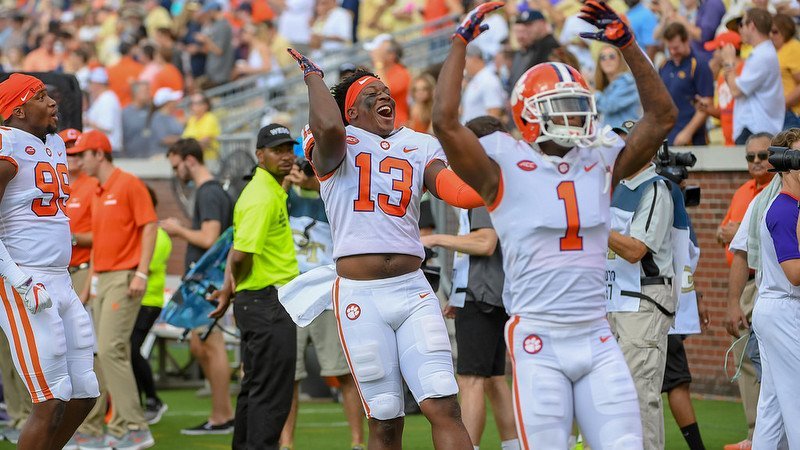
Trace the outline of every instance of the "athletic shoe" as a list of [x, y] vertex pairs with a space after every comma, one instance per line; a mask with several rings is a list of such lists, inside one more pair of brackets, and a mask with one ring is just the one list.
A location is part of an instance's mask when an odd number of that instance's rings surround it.
[[149, 430], [132, 430], [120, 438], [117, 438], [115, 443], [113, 446], [114, 450], [140, 450], [152, 447], [155, 443], [153, 436]]
[[752, 444], [751, 440], [746, 439], [738, 443], [732, 444], [728, 444], [723, 447], [724, 450], [751, 450]]
[[3, 438], [11, 443], [15, 445], [17, 444], [21, 433], [21, 429], [11, 428], [7, 428], [2, 431]]
[[147, 399], [144, 410], [144, 417], [149, 425], [153, 425], [159, 422], [164, 414], [168, 409], [168, 405], [163, 403], [159, 400], [155, 399]]
[[105, 435], [97, 436], [76, 432], [71, 439], [72, 442], [74, 440], [80, 450], [112, 450], [113, 448], [107, 440]]
[[205, 422], [195, 427], [181, 430], [181, 434], [186, 435], [223, 435], [232, 433], [234, 428], [234, 421], [232, 418], [230, 421], [217, 425], [213, 425], [208, 421]]

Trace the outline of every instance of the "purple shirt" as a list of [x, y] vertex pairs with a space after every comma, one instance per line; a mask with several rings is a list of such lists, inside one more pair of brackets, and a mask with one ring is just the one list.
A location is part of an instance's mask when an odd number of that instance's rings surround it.
[[800, 211], [798, 208], [798, 200], [785, 192], [781, 192], [776, 198], [769, 209], [766, 215], [766, 225], [772, 238], [778, 262], [781, 263], [785, 261], [796, 259], [800, 259], [800, 249], [798, 244], [797, 231], [798, 214]]
[[704, 43], [714, 39], [716, 30], [718, 28], [725, 13], [725, 6], [721, 0], [702, 0], [698, 7], [695, 25], [701, 29], [701, 36], [700, 41], [691, 41], [691, 48], [695, 54], [710, 59], [713, 52], [706, 51], [703, 47]]

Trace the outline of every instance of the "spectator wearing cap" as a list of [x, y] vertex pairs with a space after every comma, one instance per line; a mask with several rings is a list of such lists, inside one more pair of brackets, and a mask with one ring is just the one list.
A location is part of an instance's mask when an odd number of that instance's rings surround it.
[[401, 62], [403, 54], [403, 47], [389, 35], [381, 35], [365, 46], [369, 52], [375, 72], [388, 87], [391, 95], [395, 102], [395, 127], [400, 127], [407, 123], [409, 117], [408, 94], [411, 80], [411, 76], [408, 70]]
[[642, 116], [642, 108], [634, 80], [629, 68], [624, 60], [620, 51], [612, 45], [604, 45], [598, 54], [597, 67], [595, 73], [595, 99], [597, 110], [600, 115], [603, 124], [613, 127], [620, 127], [627, 121], [636, 121]]
[[647, 7], [646, 3], [639, 0], [624, 0], [629, 9], [626, 15], [638, 45], [645, 50], [648, 55], [651, 59], [655, 56], [656, 52], [660, 50], [657, 44], [655, 34], [659, 21], [657, 16]]
[[736, 53], [736, 63], [735, 70], [737, 75], [741, 73], [743, 62], [740, 57], [741, 39], [738, 33], [731, 31], [726, 31], [719, 34], [715, 39], [704, 44], [704, 48], [713, 54], [708, 66], [716, 76], [715, 95], [715, 104], [702, 100], [697, 102], [696, 107], [704, 111], [711, 116], [719, 119], [725, 145], [730, 146], [734, 145], [733, 128], [733, 113], [735, 100], [725, 79], [725, 74], [722, 70], [721, 48], [729, 44], [735, 47]]
[[101, 397], [79, 432], [95, 439], [102, 439], [104, 418], [106, 414], [106, 391], [113, 399], [113, 406], [107, 432], [118, 448], [144, 448], [155, 443], [144, 418], [132, 369], [130, 339], [146, 287], [157, 234], [157, 217], [146, 186], [140, 179], [114, 166], [110, 141], [100, 130], [90, 130], [81, 135], [71, 150], [72, 154], [79, 155], [84, 171], [90, 176], [96, 177], [100, 185], [92, 205], [92, 269], [97, 278], [96, 296], [91, 300], [97, 339], [98, 378], [101, 384]]
[[185, 138], [194, 138], [199, 142], [203, 149], [203, 156], [205, 161], [216, 161], [219, 156], [219, 145], [218, 138], [221, 133], [220, 125], [216, 116], [211, 110], [211, 105], [210, 100], [201, 93], [195, 93], [190, 98], [190, 110], [191, 114], [188, 119], [182, 137]]
[[772, 26], [772, 19], [768, 11], [753, 8], [746, 11], [739, 28], [742, 40], [754, 48], [745, 61], [741, 74], [737, 76], [735, 72], [736, 64], [736, 51], [733, 45], [723, 46], [721, 55], [726, 81], [735, 99], [733, 121], [733, 136], [737, 145], [743, 145], [750, 135], [759, 132], [777, 133], [781, 130], [785, 119], [785, 101], [777, 52], [769, 37]]
[[55, 71], [62, 63], [63, 53], [56, 52], [55, 45], [57, 38], [55, 34], [51, 32], [46, 32], [40, 37], [38, 45], [36, 49], [27, 54], [23, 62], [23, 71], [28, 72], [50, 72]]
[[[158, 90], [153, 98], [152, 103], [147, 101], [148, 108], [126, 109], [123, 113], [123, 135], [125, 142], [124, 153], [126, 157], [137, 158], [145, 158], [166, 154], [168, 148], [180, 138], [183, 131], [183, 127], [173, 114], [177, 102], [183, 98], [182, 92], [173, 90], [165, 87]], [[140, 101], [142, 96], [139, 92]]]
[[705, 124], [707, 114], [704, 110], [694, 107], [699, 101], [710, 103], [714, 94], [713, 76], [708, 66], [708, 62], [694, 54], [689, 42], [688, 32], [682, 24], [673, 22], [664, 29], [663, 38], [666, 44], [670, 57], [659, 70], [660, 76], [678, 109], [678, 118], [674, 127], [667, 137], [670, 145], [684, 146], [689, 145], [705, 145], [707, 141], [707, 134]]
[[99, 130], [108, 137], [114, 151], [120, 151], [122, 148], [122, 108], [119, 100], [114, 92], [109, 89], [109, 82], [108, 75], [105, 69], [101, 67], [97, 67], [90, 72], [89, 83], [90, 106], [86, 113], [84, 124], [87, 128]]
[[510, 73], [510, 85], [512, 89], [516, 82], [529, 68], [546, 61], [551, 52], [560, 45], [550, 32], [549, 26], [542, 13], [537, 10], [525, 10], [518, 15], [512, 30], [520, 48], [515, 52]]
[[800, 42], [795, 38], [796, 30], [796, 25], [793, 18], [783, 14], [776, 14], [772, 20], [772, 27], [770, 33], [770, 38], [776, 49], [780, 68], [786, 107], [783, 129], [800, 128], [800, 82]]
[[467, 47], [465, 70], [465, 78], [467, 82], [464, 88], [460, 119], [462, 123], [466, 123], [475, 118], [482, 116], [490, 116], [500, 119], [504, 116], [504, 108], [507, 100], [504, 88], [493, 68], [485, 63], [481, 48], [472, 44]]
[[132, 53], [133, 47], [130, 43], [124, 42], [119, 45], [119, 50], [121, 57], [119, 61], [107, 69], [108, 79], [108, 87], [116, 94], [122, 108], [127, 107], [131, 102], [131, 95], [132, 85], [139, 77], [144, 69], [144, 66], [133, 58]]
[[224, 286], [211, 295], [220, 303], [211, 317], [221, 317], [229, 305], [231, 296], [235, 289], [234, 315], [241, 337], [241, 357], [244, 373], [237, 401], [232, 449], [277, 449], [281, 431], [291, 408], [296, 360], [296, 326], [278, 300], [277, 288], [291, 281], [299, 272], [287, 208], [287, 194], [281, 184], [290, 172], [296, 159], [293, 150], [295, 143], [288, 129], [281, 125], [271, 124], [261, 129], [257, 137], [256, 154], [258, 165], [252, 179], [242, 192], [234, 208], [233, 219], [234, 232], [233, 245], [228, 257]]
[[197, 33], [194, 37], [201, 47], [203, 52], [207, 53], [205, 72], [205, 79], [202, 84], [202, 88], [209, 88], [229, 81], [234, 62], [234, 49], [232, 45], [233, 29], [221, 12], [221, 5], [214, 0], [210, 0], [201, 8], [200, 21], [203, 26], [201, 32]]

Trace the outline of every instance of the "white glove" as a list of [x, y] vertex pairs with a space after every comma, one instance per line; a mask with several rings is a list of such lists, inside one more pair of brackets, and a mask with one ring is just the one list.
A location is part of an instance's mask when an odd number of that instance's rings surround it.
[[33, 279], [29, 276], [26, 281], [14, 287], [15, 289], [23, 300], [26, 307], [30, 312], [32, 314], [36, 314], [39, 312], [52, 306], [52, 301], [43, 284], [39, 283], [34, 284]]

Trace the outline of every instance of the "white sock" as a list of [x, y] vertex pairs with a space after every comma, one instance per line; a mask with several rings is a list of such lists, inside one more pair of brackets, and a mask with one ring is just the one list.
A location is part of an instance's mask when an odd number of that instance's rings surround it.
[[503, 441], [501, 443], [501, 449], [504, 450], [520, 450], [520, 448], [519, 439], [513, 439], [509, 440]]
[[473, 448], [473, 450], [479, 450], [479, 446], [474, 445]]

